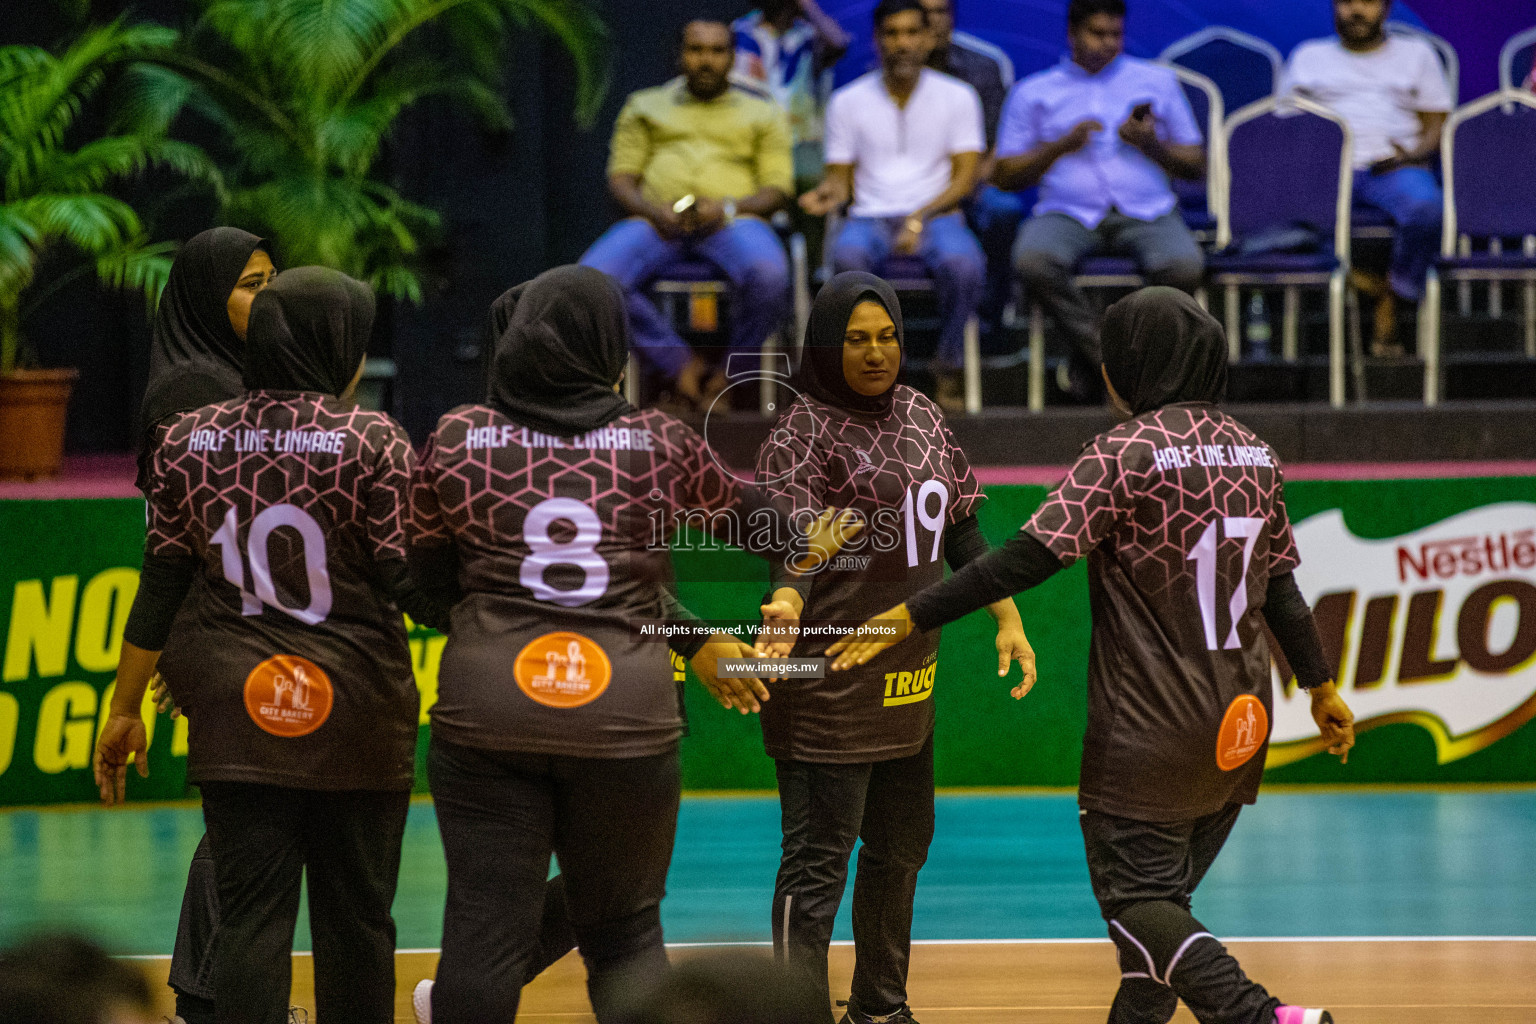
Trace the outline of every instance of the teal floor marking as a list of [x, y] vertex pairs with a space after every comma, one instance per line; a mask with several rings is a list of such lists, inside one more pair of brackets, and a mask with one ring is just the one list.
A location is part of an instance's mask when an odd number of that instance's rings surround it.
[[[1267, 793], [1241, 816], [1227, 847], [1195, 897], [1195, 915], [1220, 936], [1536, 935], [1536, 791], [1434, 791]], [[0, 892], [0, 938], [43, 925], [84, 927], [127, 954], [170, 952], [189, 858], [203, 831], [198, 807], [173, 805], [142, 809], [0, 812], [0, 858], [6, 882]], [[918, 939], [1097, 938], [1104, 934], [1088, 886], [1074, 801], [1070, 796], [946, 795], [939, 799], [936, 838], [919, 884], [913, 934]], [[773, 798], [685, 798], [663, 919], [669, 941], [767, 941], [770, 898], [778, 854], [778, 806]], [[396, 914], [402, 949], [439, 945], [445, 872], [431, 804], [417, 801], [409, 816]], [[850, 939], [848, 899], [844, 901], [835, 936]], [[301, 913], [297, 948], [309, 949], [308, 930]]]

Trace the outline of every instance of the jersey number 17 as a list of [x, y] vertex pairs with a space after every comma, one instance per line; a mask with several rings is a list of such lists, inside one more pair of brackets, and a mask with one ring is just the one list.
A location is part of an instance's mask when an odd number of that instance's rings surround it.
[[1226, 538], [1243, 541], [1241, 574], [1229, 601], [1230, 629], [1222, 647], [1218, 649], [1216, 624], [1218, 521], [1213, 521], [1207, 525], [1186, 560], [1195, 562], [1196, 588], [1200, 614], [1208, 650], [1240, 648], [1237, 626], [1248, 607], [1247, 577], [1254, 549], [1264, 525], [1264, 519], [1253, 517], [1226, 517], [1220, 520]]

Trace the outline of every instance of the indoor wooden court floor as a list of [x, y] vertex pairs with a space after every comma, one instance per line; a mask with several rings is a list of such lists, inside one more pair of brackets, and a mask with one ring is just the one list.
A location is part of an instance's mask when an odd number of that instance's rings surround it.
[[[1536, 1020], [1536, 941], [1464, 941], [1452, 940], [1293, 941], [1233, 942], [1229, 946], [1251, 975], [1281, 998], [1329, 1007], [1339, 1024], [1498, 1024]], [[1113, 951], [1107, 940], [1066, 943], [921, 943], [914, 948], [908, 985], [916, 1019], [929, 1024], [1102, 1024], [1118, 981]], [[585, 973], [577, 954], [570, 954], [526, 988], [518, 1020], [527, 1024], [586, 1024], [593, 1021], [585, 990]], [[433, 973], [436, 953], [400, 953], [397, 958], [396, 1021], [413, 1022], [410, 999], [416, 981]], [[831, 952], [833, 992], [846, 991], [853, 964], [853, 947], [838, 944]], [[313, 1012], [310, 959], [296, 956], [293, 1002]], [[674, 963], [697, 954], [708, 947], [673, 948]], [[167, 961], [147, 962], [150, 974], [163, 982]], [[1174, 1022], [1189, 1024], [1194, 1018], [1182, 1006]], [[753, 947], [751, 954], [769, 956], [767, 948]], [[162, 1012], [172, 1012], [168, 999]]]
[[[1285, 1000], [1330, 1007], [1341, 1024], [1498, 1024], [1536, 1021], [1536, 787], [1436, 789], [1267, 790], [1242, 816], [1194, 901], [1194, 913], [1211, 931], [1229, 942], [1249, 973]], [[910, 996], [923, 1024], [1088, 1024], [1105, 1020], [1119, 972], [1090, 893], [1073, 795], [1064, 793], [941, 794], [934, 842], [917, 890]], [[0, 941], [40, 927], [74, 927], [93, 935], [164, 979], [191, 853], [203, 833], [199, 807], [183, 802], [103, 811], [93, 807], [0, 811]], [[743, 944], [746, 952], [764, 955], [779, 836], [777, 798], [766, 796], [685, 797], [662, 920], [677, 959], [710, 944]], [[440, 942], [445, 870], [431, 802], [420, 799], [410, 807], [395, 914], [399, 934], [398, 1019], [410, 1021], [409, 996], [416, 981], [432, 974]], [[580, 960], [572, 954], [528, 987], [519, 1019], [550, 1024], [591, 1021]], [[314, 1012], [309, 957], [296, 956], [294, 1002]], [[846, 995], [853, 949], [839, 944], [832, 951], [834, 997]], [[852, 938], [845, 898], [833, 939]], [[307, 914], [301, 913], [294, 949], [309, 949]]]

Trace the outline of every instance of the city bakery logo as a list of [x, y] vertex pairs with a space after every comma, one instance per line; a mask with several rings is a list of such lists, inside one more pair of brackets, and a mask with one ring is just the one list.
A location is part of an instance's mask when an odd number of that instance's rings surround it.
[[514, 677], [520, 689], [533, 700], [545, 706], [564, 709], [579, 707], [595, 700], [607, 689], [612, 677], [611, 662], [602, 647], [582, 634], [562, 631], [545, 634], [527, 644], [518, 655], [514, 664]]
[[1223, 771], [1230, 771], [1248, 762], [1263, 744], [1268, 726], [1268, 718], [1262, 702], [1252, 694], [1242, 694], [1233, 700], [1225, 714], [1219, 730], [1216, 751], [1217, 766]]
[[244, 701], [249, 716], [263, 730], [275, 736], [291, 738], [307, 735], [319, 729], [327, 719], [332, 707], [334, 690], [327, 674], [311, 661], [294, 655], [279, 655], [267, 659], [256, 666], [247, 677], [244, 689]]
[[[1439, 764], [1460, 759], [1485, 748], [1517, 730], [1536, 714], [1536, 503], [1506, 502], [1483, 506], [1398, 537], [1371, 541], [1352, 534], [1337, 508], [1297, 523], [1294, 533], [1303, 561], [1295, 576], [1314, 611], [1325, 655], [1356, 718], [1357, 732], [1392, 723], [1418, 724], [1433, 736]], [[1324, 750], [1306, 700], [1281, 666], [1275, 677], [1275, 722], [1267, 764], [1274, 768]]]

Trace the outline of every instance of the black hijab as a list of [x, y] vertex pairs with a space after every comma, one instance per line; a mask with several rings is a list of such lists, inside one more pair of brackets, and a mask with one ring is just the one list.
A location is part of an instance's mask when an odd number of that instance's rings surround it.
[[169, 416], [236, 397], [245, 390], [240, 379], [244, 345], [229, 322], [227, 303], [249, 259], [257, 249], [265, 249], [264, 239], [233, 227], [217, 227], [196, 235], [183, 245], [173, 264], [153, 322], [148, 386], [141, 409], [140, 428], [144, 433]]
[[1114, 303], [1107, 309], [1101, 329], [1101, 351], [1111, 384], [1136, 415], [1176, 402], [1219, 402], [1225, 395], [1227, 379], [1227, 348], [1222, 325], [1185, 292], [1170, 287], [1156, 286], [1142, 289]]
[[843, 349], [848, 324], [855, 308], [862, 302], [875, 301], [885, 308], [895, 326], [898, 344], [904, 346], [904, 331], [900, 306], [894, 290], [883, 280], [871, 274], [856, 271], [837, 274], [822, 287], [813, 304], [806, 330], [799, 368], [794, 383], [799, 390], [825, 403], [844, 410], [877, 416], [885, 416], [892, 407], [895, 385], [878, 395], [868, 396], [855, 391], [844, 376]]
[[506, 325], [496, 341], [489, 377], [487, 403], [518, 423], [554, 436], [570, 436], [601, 427], [633, 408], [613, 388], [623, 375], [630, 345], [630, 331], [623, 293], [613, 278], [593, 268], [571, 265], [556, 267], [508, 291], [492, 305], [492, 322]]
[[246, 389], [318, 392], [335, 396], [346, 390], [367, 351], [375, 310], [374, 294], [368, 286], [335, 270], [311, 265], [282, 272], [253, 302], [247, 339], [244, 379]]

